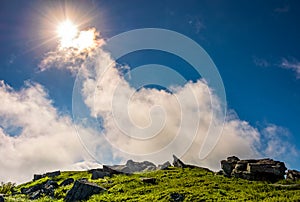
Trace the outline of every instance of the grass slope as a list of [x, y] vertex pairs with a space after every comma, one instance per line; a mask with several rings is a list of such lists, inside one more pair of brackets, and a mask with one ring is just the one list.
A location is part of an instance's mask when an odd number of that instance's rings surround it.
[[[277, 187], [266, 182], [257, 182], [234, 178], [229, 178], [209, 172], [199, 168], [193, 169], [182, 169], [173, 167], [168, 170], [162, 170], [145, 173], [141, 173], [130, 175], [116, 175], [110, 178], [91, 180], [91, 175], [87, 172], [64, 172], [59, 176], [51, 178], [59, 183], [65, 179], [71, 177], [75, 179], [83, 178], [87, 178], [91, 181], [107, 189], [107, 192], [92, 196], [88, 201], [94, 202], [103, 201], [171, 201], [170, 193], [178, 193], [184, 195], [185, 201], [277, 201], [300, 201], [300, 190], [294, 187], [284, 186]], [[55, 200], [47, 197], [44, 197], [35, 201], [63, 201], [67, 191], [71, 189], [73, 185], [69, 185], [64, 187], [59, 187], [55, 192]], [[29, 201], [25, 195], [14, 195], [16, 196], [6, 197], [7, 201]], [[15, 190], [19, 190], [23, 187], [29, 187], [35, 184], [43, 182], [50, 178], [45, 178], [34, 182], [30, 182], [17, 186]], [[149, 177], [156, 178], [156, 184], [146, 184], [141, 181], [140, 177]], [[277, 183], [292, 184], [300, 184], [300, 182], [294, 182], [282, 181]]]

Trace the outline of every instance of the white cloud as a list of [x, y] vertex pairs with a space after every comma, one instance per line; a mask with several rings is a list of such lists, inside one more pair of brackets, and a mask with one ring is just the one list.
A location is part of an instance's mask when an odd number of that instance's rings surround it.
[[[89, 109], [91, 117], [101, 117], [104, 130], [102, 135], [97, 138], [101, 144], [105, 144], [105, 148], [95, 149], [93, 153], [98, 160], [107, 162], [108, 153], [114, 159], [126, 160], [130, 158], [137, 160], [150, 160], [158, 164], [170, 159], [172, 154], [184, 154], [182, 158], [188, 162], [205, 166], [216, 169], [220, 167], [219, 161], [230, 155], [236, 155], [242, 158], [259, 157], [269, 154], [271, 158], [279, 155], [271, 155], [271, 148], [277, 147], [280, 137], [275, 135], [273, 139], [268, 142], [268, 147], [264, 149], [262, 141], [263, 134], [247, 122], [239, 119], [237, 115], [231, 113], [223, 125], [223, 119], [213, 112], [212, 108], [219, 110], [221, 103], [203, 79], [193, 83], [187, 81], [185, 85], [171, 88], [172, 93], [162, 90], [142, 88], [138, 91], [132, 87], [120, 72], [113, 58], [99, 47], [91, 56], [88, 61], [81, 64], [80, 69], [83, 82], [80, 91], [86, 105]], [[216, 146], [206, 159], [199, 160], [199, 151], [206, 140], [208, 129], [224, 127], [219, 140]], [[265, 60], [255, 60], [261, 65], [266, 66], [270, 65]], [[84, 141], [85, 137], [81, 134], [83, 141], [87, 143], [88, 150], [90, 141]], [[93, 148], [97, 148], [97, 143], [94, 142]], [[75, 67], [72, 71], [79, 71]], [[285, 143], [284, 148], [290, 146]], [[183, 153], [183, 149], [189, 149]]]
[[283, 58], [281, 62], [280, 67], [287, 69], [293, 70], [296, 74], [297, 79], [300, 79], [300, 63], [297, 59], [293, 58], [289, 60], [285, 58]]
[[[114, 163], [118, 161], [125, 161], [130, 158], [136, 160], [150, 160], [156, 163], [161, 163], [171, 158], [172, 154], [183, 154], [182, 159], [187, 162], [216, 169], [220, 168], [220, 160], [230, 155], [235, 155], [241, 158], [248, 158], [261, 157], [267, 155], [285, 160], [284, 152], [289, 152], [293, 145], [288, 143], [283, 144], [280, 134], [281, 128], [275, 125], [269, 126], [262, 133], [247, 122], [239, 119], [237, 115], [233, 113], [229, 114], [224, 124], [222, 118], [218, 114], [214, 114], [212, 109], [220, 110], [221, 103], [203, 79], [196, 82], [187, 82], [183, 86], [171, 86], [172, 93], [162, 90], [142, 88], [138, 91], [132, 87], [120, 72], [110, 54], [99, 48], [89, 53], [83, 61], [80, 55], [67, 56], [68, 52], [72, 53], [73, 49], [63, 52], [58, 49], [46, 57], [42, 63], [43, 70], [54, 67], [62, 69], [68, 69], [74, 73], [81, 72], [82, 85], [79, 90], [83, 97], [83, 101], [90, 111], [90, 118], [101, 117], [104, 130], [97, 133], [91, 128], [73, 123], [69, 116], [59, 113], [53, 106], [45, 90], [41, 85], [27, 83], [23, 89], [16, 91], [2, 82], [0, 86], [0, 97], [2, 98], [0, 108], [0, 153], [1, 157], [0, 179], [6, 181], [10, 180], [20, 182], [28, 179], [33, 173], [59, 169], [82, 168], [98, 166], [86, 160], [85, 152], [76, 136], [75, 126], [79, 132], [81, 138], [89, 152], [101, 162], [108, 163]], [[199, 159], [199, 151], [206, 140], [208, 129], [219, 128], [223, 127], [221, 138], [217, 140], [217, 144], [205, 159]], [[294, 148], [291, 156], [295, 156], [299, 153]], [[154, 153], [163, 149], [163, 152]]]
[[[16, 91], [2, 81], [0, 81], [0, 95], [1, 99], [0, 112], [0, 181], [4, 181], [23, 182], [31, 179], [34, 173], [41, 173], [57, 169], [69, 168], [78, 161], [81, 161], [87, 156], [76, 134], [76, 131], [70, 117], [59, 113], [53, 106], [44, 88], [40, 85], [36, 83], [31, 83], [27, 82], [25, 87], [18, 91]], [[6, 129], [17, 128], [14, 133], [9, 133]]]

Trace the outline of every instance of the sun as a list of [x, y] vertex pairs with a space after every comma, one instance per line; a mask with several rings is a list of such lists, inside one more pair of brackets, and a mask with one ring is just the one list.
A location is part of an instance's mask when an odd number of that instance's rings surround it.
[[68, 20], [67, 20], [60, 23], [57, 28], [57, 34], [60, 40], [61, 46], [61, 47], [65, 48], [74, 46], [74, 41], [78, 35], [79, 32], [77, 26], [72, 22]]
[[57, 29], [57, 35], [59, 39], [61, 49], [70, 48], [72, 48], [81, 51], [95, 48], [97, 45], [97, 39], [96, 41], [97, 34], [96, 30], [92, 28], [87, 30], [79, 30], [77, 26], [72, 22], [69, 19], [58, 24]]

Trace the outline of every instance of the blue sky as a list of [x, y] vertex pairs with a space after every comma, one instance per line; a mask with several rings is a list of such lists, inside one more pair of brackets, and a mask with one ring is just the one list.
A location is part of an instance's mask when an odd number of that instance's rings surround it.
[[[50, 40], [52, 27], [47, 24], [52, 19], [50, 9], [61, 8], [65, 5], [74, 8], [80, 12], [92, 17], [81, 28], [95, 27], [100, 33], [104, 40], [126, 31], [141, 28], [160, 28], [172, 30], [187, 36], [202, 46], [213, 60], [218, 69], [223, 80], [227, 98], [228, 110], [234, 111], [239, 120], [246, 121], [262, 135], [261, 144], [267, 144], [263, 136], [268, 126], [276, 126], [277, 130], [274, 134], [287, 145], [293, 145], [298, 152], [300, 148], [300, 126], [299, 122], [300, 106], [300, 30], [299, 26], [300, 12], [300, 2], [295, 0], [253, 1], [220, 0], [186, 1], [157, 0], [149, 1], [130, 0], [126, 1], [75, 1], [68, 3], [61, 1], [12, 1], [4, 0], [0, 4], [0, 79], [17, 91], [24, 88], [24, 82], [28, 81], [42, 85], [48, 97], [53, 103], [53, 107], [61, 114], [72, 115], [72, 94], [75, 78], [72, 73], [65, 69], [52, 68], [41, 72], [38, 67], [46, 53], [54, 49], [56, 45], [56, 40]], [[128, 64], [131, 68], [150, 63], [153, 59], [157, 63], [167, 65], [178, 71], [186, 78], [195, 82], [198, 78], [195, 71], [185, 62], [171, 55], [153, 51], [146, 53], [135, 53], [130, 56], [121, 58], [118, 62], [122, 64]], [[300, 168], [299, 153], [294, 159], [289, 161], [290, 168]]]

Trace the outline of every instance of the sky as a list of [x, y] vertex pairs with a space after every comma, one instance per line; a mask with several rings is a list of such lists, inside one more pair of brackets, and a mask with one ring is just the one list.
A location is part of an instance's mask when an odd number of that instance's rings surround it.
[[[126, 1], [40, 1], [36, 0], [30, 1], [5, 0], [0, 3], [0, 163], [0, 181], [24, 182], [31, 179], [33, 174], [55, 170], [86, 169], [107, 164], [122, 163], [129, 159], [140, 160], [150, 160], [158, 164], [171, 159], [173, 152], [187, 162], [216, 170], [220, 169], [219, 161], [233, 154], [242, 158], [273, 158], [284, 162], [289, 169], [300, 169], [300, 139], [300, 43], [299, 34], [300, 3], [295, 0], [255, 1], [216, 0], [186, 1], [157, 0], [151, 1], [130, 0]], [[198, 50], [186, 51], [182, 36], [198, 44], [207, 54], [200, 54]], [[131, 49], [136, 42], [145, 47], [157, 44], [161, 49], [130, 50], [127, 54], [117, 57], [119, 51]], [[194, 56], [204, 68], [200, 71], [177, 53]], [[216, 69], [219, 76], [216, 83], [221, 84], [218, 89], [207, 75], [214, 74]], [[66, 20], [74, 24], [77, 30], [72, 32], [72, 27], [62, 23]], [[173, 34], [180, 37], [169, 44], [168, 39], [172, 40]], [[162, 49], [173, 48], [175, 52], [168, 52]], [[130, 31], [138, 29], [137, 35]], [[222, 97], [222, 88], [227, 96]], [[163, 33], [167, 33], [167, 38], [163, 39]]]

